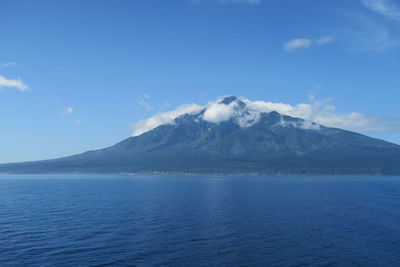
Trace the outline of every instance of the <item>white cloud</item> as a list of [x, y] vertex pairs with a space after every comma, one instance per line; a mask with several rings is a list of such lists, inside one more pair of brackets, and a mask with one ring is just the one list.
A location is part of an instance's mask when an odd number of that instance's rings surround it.
[[[133, 124], [134, 128], [133, 136], [137, 136], [164, 124], [174, 123], [174, 119], [184, 114], [199, 114], [199, 118], [212, 123], [218, 123], [232, 119], [235, 122], [242, 127], [248, 127], [259, 121], [261, 114], [276, 111], [284, 115], [303, 119], [305, 121], [300, 124], [294, 122], [286, 121], [282, 118], [278, 124], [282, 126], [287, 126], [298, 127], [306, 129], [317, 130], [320, 128], [319, 124], [329, 127], [341, 128], [353, 131], [366, 132], [387, 131], [396, 123], [383, 119], [370, 117], [357, 112], [353, 112], [345, 114], [337, 114], [334, 106], [329, 104], [330, 98], [319, 101], [315, 100], [313, 96], [310, 96], [311, 103], [301, 103], [294, 106], [283, 103], [277, 103], [262, 101], [252, 101], [245, 98], [239, 99], [245, 104], [244, 108], [237, 100], [228, 104], [220, 103], [221, 98], [214, 102], [210, 102], [204, 106], [193, 104], [181, 106], [174, 110], [169, 112], [160, 113], [150, 118]], [[200, 116], [201, 110], [205, 112]]]
[[366, 7], [375, 12], [379, 14], [395, 20], [400, 20], [400, 7], [397, 5], [391, 0], [361, 0], [361, 3]]
[[20, 91], [24, 92], [29, 90], [28, 86], [23, 83], [20, 79], [8, 79], [1, 75], [0, 76], [0, 89], [3, 87], [14, 88]]
[[312, 40], [307, 38], [298, 38], [289, 41], [285, 43], [284, 44], [283, 46], [286, 51], [293, 51], [302, 48], [308, 48], [312, 46]]
[[14, 62], [3, 62], [5, 63], [0, 63], [0, 67], [15, 67], [17, 64]]
[[143, 107], [146, 111], [150, 111], [154, 109], [154, 107], [148, 102], [144, 100], [140, 100], [138, 104]]
[[61, 113], [61, 115], [69, 115], [73, 113], [74, 112], [74, 108], [72, 107], [65, 107]]
[[329, 44], [333, 42], [333, 37], [327, 36], [326, 36], [314, 39], [306, 38], [299, 38], [293, 39], [283, 44], [283, 47], [286, 51], [291, 52], [299, 49], [303, 49], [312, 47], [315, 44], [321, 45], [325, 45]]
[[231, 103], [227, 105], [218, 103], [219, 102], [212, 102], [208, 104], [203, 116], [203, 119], [210, 122], [214, 123], [218, 123], [222, 121], [226, 121], [238, 114], [237, 113], [237, 102], [231, 102]]
[[149, 94], [145, 94], [141, 97], [140, 98], [138, 102], [138, 105], [142, 107], [147, 111], [150, 111], [154, 109], [153, 105], [150, 104], [148, 100], [151, 98]]
[[143, 133], [153, 129], [161, 125], [166, 124], [173, 123], [176, 118], [184, 114], [196, 113], [203, 109], [203, 107], [195, 104], [191, 104], [187, 105], [183, 105], [172, 111], [167, 112], [159, 113], [152, 117], [148, 119], [142, 120], [138, 122], [133, 124], [134, 129], [133, 136], [137, 136]]

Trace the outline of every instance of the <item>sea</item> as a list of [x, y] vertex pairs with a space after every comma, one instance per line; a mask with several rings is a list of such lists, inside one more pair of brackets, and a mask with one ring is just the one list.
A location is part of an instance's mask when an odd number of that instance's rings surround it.
[[0, 266], [331, 266], [400, 266], [400, 177], [285, 177], [159, 176], [83, 175], [0, 175]]

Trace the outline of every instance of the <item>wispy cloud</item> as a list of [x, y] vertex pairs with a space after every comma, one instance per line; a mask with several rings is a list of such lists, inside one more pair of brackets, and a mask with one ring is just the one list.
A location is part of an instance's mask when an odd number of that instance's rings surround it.
[[326, 36], [314, 39], [308, 38], [299, 38], [293, 39], [283, 44], [283, 47], [286, 51], [291, 52], [299, 49], [303, 49], [312, 47], [314, 44], [321, 45], [325, 45], [329, 44], [334, 41], [333, 37], [327, 36]]
[[321, 37], [314, 40], [315, 43], [319, 45], [323, 45], [328, 44], [332, 42], [333, 42], [334, 39], [333, 38], [328, 36], [323, 36], [325, 37]]
[[153, 104], [152, 106], [148, 100], [152, 97], [148, 94], [146, 94], [144, 95], [143, 96], [139, 98], [138, 105], [142, 107], [147, 111], [150, 111], [154, 109]]
[[[310, 103], [301, 103], [294, 106], [289, 104], [268, 102], [264, 101], [252, 101], [245, 98], [240, 99], [247, 105], [245, 110], [240, 109], [237, 102], [232, 102], [227, 105], [220, 102], [222, 98], [202, 106], [196, 104], [192, 104], [181, 106], [172, 111], [159, 113], [152, 117], [133, 124], [134, 129], [133, 136], [137, 136], [153, 129], [161, 125], [174, 123], [175, 118], [185, 114], [200, 114], [199, 118], [212, 123], [219, 123], [223, 121], [232, 120], [236, 121], [241, 127], [249, 127], [260, 119], [260, 114], [276, 111], [281, 114], [304, 119], [304, 123], [296, 126], [308, 129], [319, 129], [319, 125], [314, 124], [313, 122], [329, 127], [332, 127], [367, 133], [368, 132], [383, 132], [393, 130], [395, 127], [400, 128], [400, 121], [373, 117], [358, 112], [342, 113], [337, 113], [335, 106], [331, 104], [331, 98], [327, 98], [322, 100], [317, 100], [311, 94], [310, 99]], [[281, 125], [286, 125], [284, 120]]]
[[154, 109], [154, 108], [151, 104], [146, 101], [143, 100], [139, 102], [139, 105], [143, 107], [146, 111], [150, 111]]
[[[383, 21], [373, 17], [362, 14], [347, 14], [345, 18], [349, 19], [348, 27], [338, 30], [337, 35], [341, 37], [341, 41], [351, 50], [365, 52], [380, 52], [389, 51], [398, 48], [400, 45], [400, 37], [399, 39], [400, 30], [396, 27], [392, 27], [393, 25], [388, 24], [388, 21]], [[391, 21], [395, 24], [399, 24], [397, 22]], [[400, 25], [394, 25], [399, 27]]]
[[74, 126], [79, 127], [83, 125], [83, 124], [82, 120], [78, 119], [75, 119], [73, 115], [75, 112], [75, 108], [74, 108], [70, 106], [67, 106], [63, 108], [59, 114], [61, 116], [69, 116], [67, 117], [73, 120], [68, 122], [72, 123]]
[[295, 38], [297, 39], [293, 39], [285, 43], [284, 42], [283, 48], [287, 51], [292, 51], [303, 48], [308, 48], [312, 46], [312, 40], [307, 38]]
[[70, 107], [64, 107], [61, 113], [59, 114], [64, 115], [70, 115], [74, 112], [74, 108], [69, 106]]
[[0, 63], [0, 67], [13, 67], [17, 66], [16, 62], [3, 62], [5, 63]]
[[190, 104], [188, 105], [183, 105], [179, 107], [172, 111], [159, 113], [152, 117], [132, 124], [135, 130], [132, 135], [136, 136], [140, 135], [161, 125], [166, 124], [172, 123], [176, 118], [184, 114], [189, 114], [199, 112], [203, 107], [199, 105], [195, 104]]
[[345, 49], [352, 52], [364, 52], [371, 53], [391, 51], [400, 47], [400, 2], [397, 0], [358, 0], [359, 6], [356, 10], [349, 10], [351, 11], [342, 10], [340, 20], [344, 23], [336, 23], [336, 27], [329, 29], [336, 38], [325, 37], [314, 39], [313, 44], [317, 44], [322, 45], [336, 41]]
[[361, 0], [361, 2], [364, 6], [377, 13], [391, 19], [398, 20], [400, 21], [400, 8], [394, 1], [390, 0]]
[[[391, 27], [391, 25], [386, 23], [383, 21], [379, 22], [369, 17], [360, 15], [356, 17], [360, 26], [364, 28], [364, 35], [359, 38], [359, 43], [364, 44], [363, 47], [367, 50], [383, 51], [398, 48], [400, 45], [400, 38], [398, 37], [400, 33], [399, 29], [400, 23], [400, 5], [392, 0], [360, 0], [363, 5], [370, 10], [382, 16], [391, 20], [395, 27]], [[358, 35], [363, 34], [362, 30]]]
[[0, 89], [4, 87], [9, 88], [17, 89], [18, 90], [24, 92], [29, 90], [29, 87], [25, 84], [24, 84], [22, 80], [18, 79], [8, 79], [5, 77], [1, 75], [0, 76]]

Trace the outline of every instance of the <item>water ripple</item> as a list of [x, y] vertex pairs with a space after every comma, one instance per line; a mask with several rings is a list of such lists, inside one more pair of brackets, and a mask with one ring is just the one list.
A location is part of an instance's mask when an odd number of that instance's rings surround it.
[[400, 178], [335, 178], [235, 177], [224, 178], [206, 177], [135, 177], [129, 178], [114, 176], [97, 178], [92, 176], [49, 176], [36, 178], [11, 176], [0, 179], [0, 266], [234, 266], [400, 266]]

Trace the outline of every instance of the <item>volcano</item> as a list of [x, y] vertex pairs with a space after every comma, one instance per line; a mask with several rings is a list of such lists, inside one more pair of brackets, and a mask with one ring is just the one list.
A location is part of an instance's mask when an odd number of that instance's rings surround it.
[[110, 147], [58, 159], [19, 163], [1, 164], [0, 173], [147, 173], [249, 175], [400, 175], [400, 146], [395, 144], [342, 129], [326, 127], [309, 120], [285, 115], [273, 110], [256, 110], [245, 100], [230, 96], [222, 99], [210, 107], [197, 107], [166, 122], [132, 136]]

